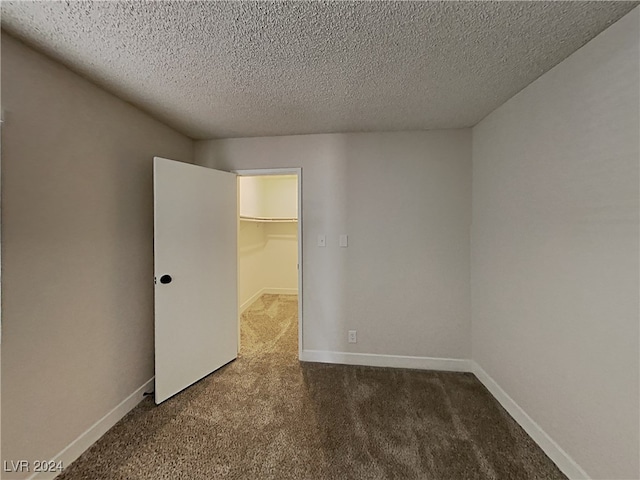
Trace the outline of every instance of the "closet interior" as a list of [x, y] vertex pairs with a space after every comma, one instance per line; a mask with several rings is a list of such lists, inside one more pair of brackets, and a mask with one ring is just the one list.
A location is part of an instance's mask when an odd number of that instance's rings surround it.
[[298, 175], [261, 175], [259, 176], [239, 176], [239, 221], [238, 244], [238, 281], [239, 313], [241, 314], [264, 294], [298, 295]]

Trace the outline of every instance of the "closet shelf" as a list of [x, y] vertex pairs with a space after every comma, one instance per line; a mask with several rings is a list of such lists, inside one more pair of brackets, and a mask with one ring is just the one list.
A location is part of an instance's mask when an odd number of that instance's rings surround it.
[[262, 222], [272, 223], [297, 222], [297, 218], [272, 217], [259, 217], [245, 216], [241, 215], [240, 218], [241, 221]]

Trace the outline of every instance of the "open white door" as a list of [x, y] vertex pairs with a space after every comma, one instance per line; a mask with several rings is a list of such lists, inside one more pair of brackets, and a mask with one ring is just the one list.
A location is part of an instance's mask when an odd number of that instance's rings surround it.
[[237, 292], [237, 187], [235, 174], [156, 157], [154, 161], [154, 252], [155, 300], [155, 403], [159, 404], [237, 357], [238, 335]]

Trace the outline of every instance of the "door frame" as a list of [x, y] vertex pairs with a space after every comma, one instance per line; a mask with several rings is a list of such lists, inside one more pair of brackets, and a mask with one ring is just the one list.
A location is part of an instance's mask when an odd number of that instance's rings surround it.
[[[303, 351], [303, 244], [302, 240], [303, 236], [302, 179], [302, 168], [298, 167], [292, 167], [290, 168], [285, 167], [281, 168], [245, 169], [230, 170], [238, 176], [265, 176], [288, 175], [297, 175], [298, 205], [298, 223], [297, 228], [298, 258], [298, 359], [300, 359]], [[240, 313], [238, 316], [238, 328], [240, 328]], [[238, 214], [238, 224], [239, 222], [239, 212]]]

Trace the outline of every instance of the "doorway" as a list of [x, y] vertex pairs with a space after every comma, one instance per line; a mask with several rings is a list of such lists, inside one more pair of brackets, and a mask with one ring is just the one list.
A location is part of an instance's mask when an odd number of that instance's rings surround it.
[[238, 176], [238, 351], [242, 349], [243, 321], [246, 329], [250, 331], [249, 325], [259, 316], [262, 322], [270, 321], [266, 311], [281, 304], [293, 307], [292, 302], [297, 301], [297, 325], [291, 325], [290, 331], [297, 326], [298, 359], [303, 348], [302, 265], [302, 191], [300, 168], [283, 168], [279, 169], [244, 170], [234, 171]]

